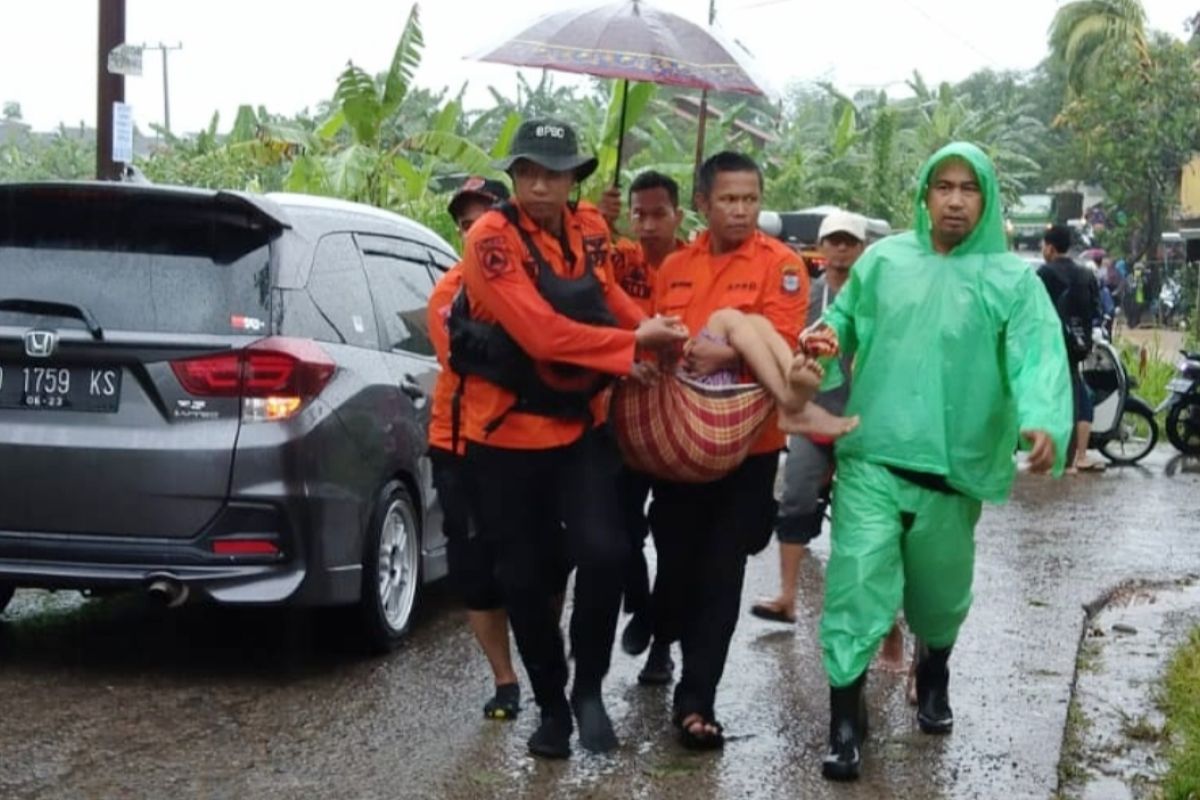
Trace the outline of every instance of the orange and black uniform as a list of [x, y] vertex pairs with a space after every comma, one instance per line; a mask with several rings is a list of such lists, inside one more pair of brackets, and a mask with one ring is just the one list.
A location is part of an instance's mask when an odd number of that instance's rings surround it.
[[478, 536], [472, 536], [467, 494], [463, 481], [462, 458], [465, 440], [455, 436], [453, 404], [455, 389], [460, 379], [449, 368], [449, 338], [447, 320], [452, 303], [462, 284], [462, 267], [456, 265], [440, 279], [429, 299], [427, 318], [429, 335], [441, 368], [432, 395], [428, 440], [433, 482], [443, 514], [443, 532], [447, 539], [447, 557], [450, 582], [470, 611], [490, 611], [501, 607], [501, 594], [495, 577], [490, 549]]
[[[779, 453], [786, 439], [774, 421], [769, 421], [746, 461], [730, 475], [706, 485], [655, 482], [650, 518], [659, 558], [654, 600], [656, 616], [675, 628], [664, 638], [681, 640], [684, 668], [675, 692], [675, 711], [680, 717], [697, 712], [712, 720], [716, 692], [738, 616], [747, 555], [760, 551], [768, 543], [775, 517], [774, 485]], [[794, 348], [805, 317], [809, 292], [807, 270], [797, 254], [783, 244], [757, 232], [734, 251], [713, 256], [708, 233], [701, 235], [690, 247], [667, 258], [659, 271], [653, 310], [663, 315], [679, 315], [693, 337], [699, 334], [714, 311], [727, 307], [766, 317]]]
[[[654, 293], [658, 271], [661, 265], [650, 263], [640, 243], [622, 238], [613, 245], [613, 272], [617, 282], [625, 292], [648, 316], [653, 313], [654, 303]], [[687, 244], [677, 241], [676, 250], [685, 248]]]
[[[651, 481], [647, 475], [623, 466], [619, 482], [620, 501], [632, 549], [627, 565], [624, 581], [624, 608], [627, 613], [639, 614], [651, 611], [649, 573], [643, 550], [645, 537], [649, 531], [645, 513], [646, 502], [651, 488]], [[623, 238], [616, 241], [613, 250], [613, 271], [616, 281], [630, 298], [649, 316], [653, 313], [655, 288], [661, 263], [650, 263], [640, 243]], [[667, 629], [656, 620], [654, 624], [655, 633]], [[687, 247], [684, 242], [676, 242], [676, 251]]]
[[[571, 623], [572, 647], [576, 663], [575, 692], [597, 692], [609, 665], [620, 599], [620, 573], [628, 548], [614, 491], [620, 457], [604, 428], [606, 392], [597, 392], [582, 415], [554, 416], [521, 410], [518, 395], [481, 375], [467, 372], [462, 391], [465, 456], [472, 511], [482, 534], [496, 545], [497, 573], [517, 644], [542, 713], [569, 713], [566, 698], [567, 667], [557, 615], [546, 594], [546, 576], [552, 571], [542, 518], [551, 513], [561, 522], [569, 559], [577, 567], [575, 605]], [[628, 375], [634, 360], [635, 336], [632, 329], [645, 315], [616, 284], [612, 275], [610, 234], [603, 219], [592, 206], [565, 209], [561, 238], [539, 228], [516, 206], [509, 207], [516, 220], [495, 209], [477, 221], [468, 234], [462, 266], [471, 321], [496, 324], [527, 357], [543, 368], [551, 364], [592, 370], [595, 375]], [[595, 282], [591, 289], [615, 325], [595, 325], [578, 322], [555, 309], [544, 291], [539, 269], [551, 268], [556, 280]]]

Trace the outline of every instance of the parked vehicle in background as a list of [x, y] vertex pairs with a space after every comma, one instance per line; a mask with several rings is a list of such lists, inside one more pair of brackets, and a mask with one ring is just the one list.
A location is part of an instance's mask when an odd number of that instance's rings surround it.
[[1040, 251], [1042, 239], [1047, 229], [1055, 222], [1053, 196], [1049, 194], [1025, 194], [1020, 196], [1018, 202], [1008, 211], [1007, 219], [1013, 248]]
[[0, 184], [0, 463], [0, 598], [6, 604], [15, 587], [142, 590], [174, 606], [192, 597], [232, 605], [353, 606], [365, 642], [380, 650], [394, 645], [409, 627], [421, 582], [445, 574], [445, 546], [424, 452], [429, 393], [437, 368], [425, 326], [425, 304], [438, 274], [457, 260], [453, 248], [426, 228], [392, 213], [331, 199], [108, 183]]
[[1110, 462], [1120, 465], [1137, 464], [1153, 450], [1158, 441], [1159, 431], [1154, 412], [1145, 400], [1134, 394], [1137, 382], [1126, 370], [1117, 351], [1107, 340], [1102, 328], [1094, 332], [1092, 351], [1081, 365], [1083, 380], [1093, 394], [1094, 414], [1088, 448], [1099, 450]]
[[[803, 258], [811, 276], [815, 276], [824, 270], [824, 261], [818, 245], [818, 234], [822, 220], [830, 213], [843, 210], [833, 206], [820, 206], [790, 212], [762, 211], [759, 216], [759, 228], [765, 233], [786, 243]], [[894, 233], [886, 220], [867, 218], [867, 245]]]
[[1200, 456], [1200, 353], [1181, 352], [1181, 356], [1176, 363], [1176, 373], [1167, 386], [1168, 395], [1156, 412], [1166, 412], [1166, 430], [1168, 438], [1174, 447], [1185, 455]]

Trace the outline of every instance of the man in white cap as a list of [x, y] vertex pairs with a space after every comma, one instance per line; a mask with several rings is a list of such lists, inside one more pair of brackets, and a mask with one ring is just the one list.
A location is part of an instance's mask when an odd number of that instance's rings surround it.
[[[808, 543], [819, 535], [829, 497], [828, 489], [834, 468], [833, 440], [815, 436], [790, 436], [784, 474], [784, 489], [775, 528], [780, 547], [781, 589], [777, 597], [760, 601], [750, 608], [753, 615], [770, 621], [794, 623], [799, 566], [806, 554]], [[866, 239], [866, 219], [859, 215], [839, 210], [825, 216], [818, 232], [819, 245], [825, 264], [824, 273], [811, 281], [806, 325], [817, 322], [849, 278], [851, 268], [864, 250]], [[815, 404], [834, 415], [843, 416], [849, 394], [849, 382], [837, 388], [822, 392], [814, 398]], [[842, 364], [843, 375], [850, 375], [848, 364]]]

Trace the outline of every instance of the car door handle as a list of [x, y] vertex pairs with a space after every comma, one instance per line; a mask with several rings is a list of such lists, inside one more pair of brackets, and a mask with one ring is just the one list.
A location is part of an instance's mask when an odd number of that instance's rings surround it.
[[414, 377], [410, 374], [406, 374], [400, 384], [400, 390], [413, 401], [419, 407], [423, 406], [427, 399], [427, 394]]

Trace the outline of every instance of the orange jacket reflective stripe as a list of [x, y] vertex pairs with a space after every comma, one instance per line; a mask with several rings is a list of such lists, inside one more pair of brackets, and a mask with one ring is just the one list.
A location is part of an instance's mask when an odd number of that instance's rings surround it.
[[[658, 271], [654, 308], [656, 313], [680, 316], [693, 337], [697, 336], [714, 312], [725, 307], [766, 317], [794, 350], [807, 313], [809, 284], [806, 268], [798, 255], [784, 244], [757, 231], [735, 250], [719, 255], [712, 255], [709, 232], [703, 233], [688, 247], [669, 256]], [[773, 417], [750, 453], [759, 454], [782, 449], [786, 440]]]
[[[517, 229], [498, 211], [489, 211], [471, 227], [465, 244], [462, 268], [473, 319], [498, 323], [534, 361], [568, 364], [618, 376], [628, 375], [634, 359], [635, 337], [632, 330], [646, 315], [619, 287], [613, 277], [609, 228], [597, 210], [589, 204], [581, 204], [576, 211], [564, 210], [564, 230], [569, 248], [575, 254], [573, 267], [567, 264], [559, 238], [537, 227], [522, 210], [518, 220], [555, 273], [568, 278], [581, 276], [584, 269], [592, 268], [603, 288], [606, 303], [621, 327], [604, 327], [582, 324], [556, 312], [538, 291], [532, 277], [537, 268], [523, 244]], [[512, 449], [547, 449], [571, 444], [583, 434], [585, 422], [512, 412], [489, 436], [485, 428], [511, 408], [515, 395], [477, 376], [468, 376], [464, 387], [464, 436], [470, 441]], [[601, 393], [591, 405], [595, 423], [605, 420], [607, 393]]]
[[[428, 332], [441, 370], [437, 376], [432, 395], [428, 440], [429, 446], [450, 452], [454, 449], [452, 405], [453, 396], [459, 384], [459, 377], [449, 369], [449, 343], [448, 320], [451, 305], [462, 283], [462, 272], [460, 263], [443, 275], [430, 296], [427, 311]], [[460, 432], [456, 454], [461, 455], [465, 448], [465, 440]]]

